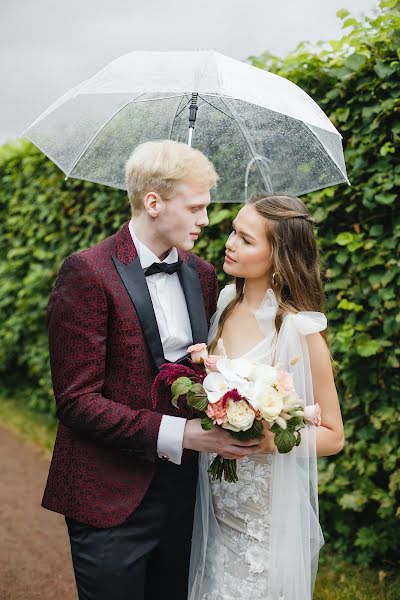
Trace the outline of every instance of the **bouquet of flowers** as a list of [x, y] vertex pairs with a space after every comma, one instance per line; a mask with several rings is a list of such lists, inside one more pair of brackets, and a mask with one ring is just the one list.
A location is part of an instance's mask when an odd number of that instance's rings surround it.
[[[286, 454], [301, 443], [301, 429], [310, 424], [321, 425], [320, 405], [305, 406], [294, 389], [292, 377], [289, 373], [279, 368], [255, 363], [245, 359], [231, 359], [217, 355], [209, 355], [206, 344], [197, 344], [187, 349], [191, 354], [192, 367], [170, 363], [163, 366], [153, 385], [152, 398], [155, 403], [161, 381], [171, 386], [172, 403], [176, 408], [181, 398], [201, 417], [201, 425], [204, 430], [220, 427], [229, 430], [233, 437], [242, 441], [261, 438], [263, 434], [263, 420], [269, 424], [270, 431], [275, 434], [275, 442], [278, 452]], [[238, 482], [236, 460], [226, 459], [218, 454], [209, 467], [209, 472], [212, 478], [221, 481], [223, 475], [227, 482]]]

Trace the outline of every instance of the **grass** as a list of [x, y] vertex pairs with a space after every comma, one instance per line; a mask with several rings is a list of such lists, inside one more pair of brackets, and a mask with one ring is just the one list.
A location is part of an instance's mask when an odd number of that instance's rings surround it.
[[46, 456], [51, 456], [57, 429], [57, 423], [52, 417], [35, 412], [27, 407], [22, 401], [7, 399], [0, 397], [0, 423], [9, 429], [25, 440], [33, 443], [41, 449]]
[[[400, 600], [400, 574], [394, 574], [393, 572], [359, 567], [345, 562], [330, 554], [325, 547], [322, 552], [314, 596], [314, 600]], [[22, 438], [37, 445], [47, 456], [51, 456], [57, 427], [56, 421], [48, 416], [36, 413], [25, 406], [22, 401], [0, 398], [0, 423], [13, 431]]]
[[322, 559], [319, 567], [315, 591], [313, 600], [400, 600], [400, 575], [391, 571], [377, 570], [353, 565], [340, 560], [333, 555], [326, 554], [323, 549], [321, 555]]

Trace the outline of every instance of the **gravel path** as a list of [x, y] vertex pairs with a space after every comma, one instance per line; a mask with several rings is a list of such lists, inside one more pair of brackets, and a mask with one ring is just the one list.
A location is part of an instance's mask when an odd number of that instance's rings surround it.
[[40, 504], [48, 472], [49, 460], [34, 446], [25, 442], [8, 430], [0, 425], [0, 600], [76, 600], [77, 596], [72, 568], [67, 530], [62, 516], [43, 509]]

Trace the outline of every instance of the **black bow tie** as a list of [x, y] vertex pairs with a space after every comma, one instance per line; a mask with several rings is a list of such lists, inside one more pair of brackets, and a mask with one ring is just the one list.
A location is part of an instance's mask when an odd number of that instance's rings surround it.
[[171, 263], [159, 262], [161, 263], [154, 263], [145, 269], [144, 270], [144, 274], [146, 277], [152, 275], [159, 273], [163, 273], [171, 275], [181, 269], [182, 260], [178, 260], [177, 262]]

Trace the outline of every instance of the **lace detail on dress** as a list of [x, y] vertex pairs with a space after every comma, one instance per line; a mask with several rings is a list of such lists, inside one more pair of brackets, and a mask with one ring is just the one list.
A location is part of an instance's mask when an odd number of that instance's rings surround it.
[[269, 573], [268, 568], [269, 556], [266, 550], [269, 546], [270, 518], [270, 495], [272, 468], [271, 454], [238, 460], [238, 482], [234, 484], [225, 482], [211, 481], [211, 488], [214, 510], [223, 537], [223, 545], [215, 538], [207, 553], [206, 568], [208, 583], [206, 587], [209, 591], [203, 595], [202, 600], [269, 600]]
[[[209, 536], [205, 560], [205, 572], [200, 600], [288, 600], [281, 594], [272, 595], [270, 579], [270, 543], [271, 521], [272, 454], [249, 457], [238, 461], [238, 483], [210, 481], [212, 503], [219, 530], [218, 535]], [[275, 325], [275, 318], [278, 305], [273, 290], [268, 290], [255, 316], [265, 338], [242, 356], [252, 361], [272, 366], [277, 340]], [[221, 293], [210, 339], [215, 335], [220, 314], [227, 304], [235, 296], [234, 286], [227, 286]], [[210, 462], [216, 456], [211, 454]]]
[[[201, 458], [200, 496], [203, 500], [202, 511], [195, 524], [196, 535], [203, 536], [199, 552], [192, 564], [193, 568], [191, 600], [312, 600], [319, 550], [323, 541], [318, 519], [317, 481], [315, 437], [310, 429], [310, 436], [302, 436], [308, 441], [288, 454], [251, 456], [238, 462], [238, 482], [234, 484], [208, 480], [205, 455]], [[247, 359], [266, 365], [279, 364], [293, 375], [296, 390], [309, 406], [313, 403], [313, 388], [306, 341], [304, 336], [326, 328], [326, 318], [320, 313], [303, 312], [285, 315], [278, 336], [275, 330], [277, 303], [272, 290], [268, 290], [255, 317], [266, 339], [245, 354]], [[221, 312], [234, 295], [234, 286], [227, 286], [221, 294], [217, 312], [214, 316], [209, 340], [215, 337]]]

